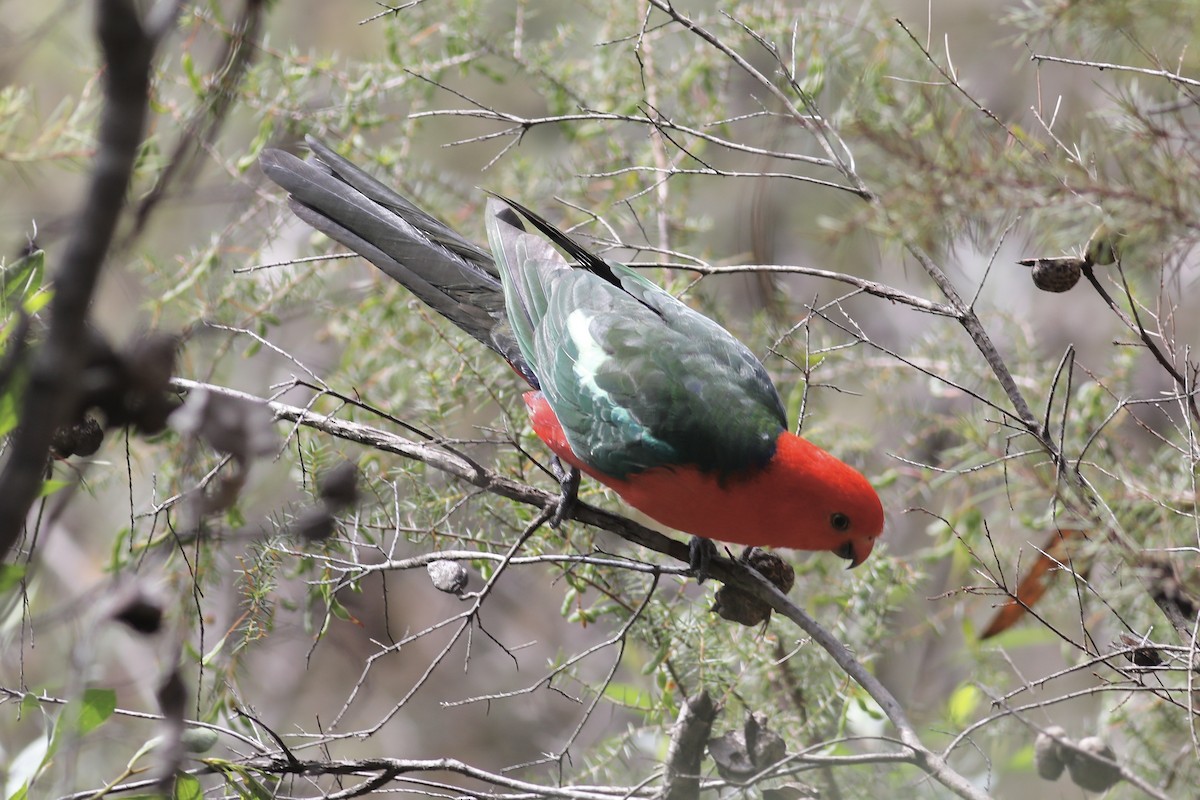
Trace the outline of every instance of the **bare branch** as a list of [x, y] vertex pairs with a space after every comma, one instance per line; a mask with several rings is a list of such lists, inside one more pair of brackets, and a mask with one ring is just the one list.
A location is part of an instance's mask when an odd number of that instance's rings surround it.
[[1034, 53], [1030, 57], [1031, 61], [1039, 62], [1058, 63], [1086, 67], [1103, 71], [1107, 70], [1140, 74], [1163, 78], [1172, 82], [1192, 87], [1200, 87], [1200, 80], [1188, 78], [1168, 70], [1143, 68], [1122, 64], [1074, 59]]
[[639, 264], [631, 261], [630, 266], [659, 267], [693, 272], [703, 275], [762, 273], [797, 274], [828, 279], [853, 286], [868, 294], [915, 308], [929, 313], [959, 319], [960, 312], [948, 305], [931, 301], [890, 286], [849, 274], [816, 268], [793, 265], [767, 265], [763, 264], [726, 266], [712, 266], [670, 263]]
[[717, 712], [717, 708], [708, 690], [703, 690], [684, 701], [672, 731], [666, 759], [665, 787], [662, 800], [690, 800], [698, 796], [700, 769], [705, 750]]

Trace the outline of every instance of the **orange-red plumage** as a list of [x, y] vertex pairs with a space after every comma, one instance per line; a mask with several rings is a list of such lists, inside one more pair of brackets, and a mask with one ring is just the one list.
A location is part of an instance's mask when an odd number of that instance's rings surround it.
[[[877, 493], [863, 475], [807, 440], [785, 431], [778, 438], [774, 456], [765, 468], [737, 479], [722, 479], [689, 466], [658, 467], [618, 479], [590, 468], [573, 451], [558, 420], [541, 392], [531, 391], [523, 395], [535, 434], [559, 457], [615, 491], [625, 502], [664, 525], [703, 537], [743, 545], [781, 547], [819, 551], [839, 551], [850, 541], [851, 567], [862, 563], [870, 554], [884, 524], [884, 512]], [[830, 519], [844, 509], [854, 510], [853, 530], [831, 529]]]

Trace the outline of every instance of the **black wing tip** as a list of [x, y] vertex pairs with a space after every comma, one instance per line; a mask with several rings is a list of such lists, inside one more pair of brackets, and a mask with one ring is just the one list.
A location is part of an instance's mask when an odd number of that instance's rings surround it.
[[327, 164], [348, 163], [335, 149], [310, 134], [306, 134], [304, 138], [305, 144], [313, 155], [319, 160]]
[[305, 160], [288, 151], [269, 147], [261, 152], [258, 159], [260, 168], [267, 179], [281, 188], [293, 198], [306, 194], [311, 185], [321, 180], [321, 175], [329, 173], [321, 164]]
[[[577, 262], [579, 266], [619, 288], [623, 288], [619, 279], [605, 260], [581, 245], [572, 237], [524, 205], [496, 192], [489, 192], [491, 195], [509, 206], [509, 211], [517, 213], [528, 221], [552, 242], [563, 250]], [[518, 222], [517, 226], [524, 231], [525, 227]], [[509, 221], [509, 216], [503, 216], [504, 221]]]
[[340, 173], [347, 170], [361, 171], [354, 164], [343, 157], [333, 148], [310, 134], [305, 134], [303, 142], [313, 157], [306, 160], [288, 150], [280, 148], [266, 148], [260, 153], [259, 163], [268, 174], [285, 171], [296, 172], [297, 164], [304, 165], [298, 169], [315, 168], [328, 173]]
[[[510, 205], [506, 205], [495, 212], [495, 217], [505, 223], [523, 232], [527, 232], [526, 228], [519, 214]], [[510, 202], [501, 198], [506, 203]], [[501, 196], [495, 195], [499, 198]]]
[[[276, 147], [263, 148], [258, 160], [264, 171], [268, 173], [284, 170], [294, 171], [296, 163], [302, 164], [306, 163], [304, 159], [287, 149]], [[341, 159], [334, 150], [310, 134], [305, 134], [304, 139], [304, 146], [322, 162]]]

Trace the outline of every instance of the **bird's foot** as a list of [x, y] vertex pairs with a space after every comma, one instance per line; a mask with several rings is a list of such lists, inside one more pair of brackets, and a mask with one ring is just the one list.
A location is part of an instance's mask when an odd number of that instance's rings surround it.
[[560, 496], [554, 513], [549, 522], [550, 526], [557, 530], [572, 514], [577, 504], [579, 487], [581, 476], [579, 470], [572, 466], [566, 468], [557, 456], [552, 456], [551, 466], [559, 481], [560, 489]]
[[709, 577], [708, 570], [713, 559], [718, 555], [716, 546], [712, 540], [698, 536], [693, 536], [688, 543], [689, 566], [698, 583], [702, 583]]

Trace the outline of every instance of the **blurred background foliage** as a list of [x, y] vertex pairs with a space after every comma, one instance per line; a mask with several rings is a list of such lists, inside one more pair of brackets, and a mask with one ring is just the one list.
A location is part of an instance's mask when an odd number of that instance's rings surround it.
[[[1200, 780], [1187, 642], [1165, 619], [1153, 597], [1168, 575], [1184, 598], [1196, 590], [1195, 419], [1177, 395], [1195, 378], [1187, 344], [1196, 340], [1197, 121], [1196, 2], [681, 2], [676, 5], [831, 127], [876, 202], [864, 202], [837, 172], [799, 159], [825, 157], [815, 138], [725, 54], [640, 3], [491, 0], [411, 3], [391, 14], [374, 3], [297, 0], [272, 6], [239, 52], [239, 2], [191, 3], [165, 46], [130, 205], [147, 209], [142, 231], [129, 216], [95, 302], [95, 324], [120, 343], [150, 328], [181, 334], [179, 374], [402, 433], [409, 425], [509, 476], [553, 489], [510, 371], [361, 260], [324, 257], [341, 251], [297, 222], [255, 165], [264, 146], [298, 151], [311, 133], [480, 242], [485, 189], [516, 198], [617, 258], [636, 263], [743, 338], [770, 368], [796, 426], [874, 478], [889, 514], [887, 537], [864, 568], [844, 574], [826, 557], [787, 553], [799, 576], [792, 596], [858, 654], [900, 699], [933, 748], [949, 747], [952, 764], [994, 797], [1086, 796], [1066, 779], [1047, 784], [1034, 773], [1033, 736], [1048, 725], [1107, 739], [1122, 764], [1170, 797], [1187, 797]], [[879, 751], [888, 729], [874, 703], [786, 620], [740, 629], [714, 617], [710, 585], [560, 558], [597, 552], [655, 561], [612, 535], [577, 524], [536, 533], [498, 582], [466, 634], [454, 635], [470, 602], [436, 591], [406, 557], [463, 549], [477, 590], [535, 512], [381, 451], [280, 424], [277, 452], [256, 462], [232, 506], [206, 514], [190, 499], [222, 457], [172, 433], [149, 439], [112, 434], [88, 463], [62, 460], [52, 470], [65, 487], [48, 496], [4, 593], [0, 778], [7, 796], [56, 797], [127, 780], [156, 724], [124, 711], [155, 712], [158, 676], [182, 663], [190, 717], [222, 731], [206, 757], [234, 759], [275, 731], [305, 758], [452, 758], [537, 783], [633, 787], [656, 774], [682, 700], [705, 688], [725, 704], [716, 731], [740, 729], [747, 713], [764, 713], [792, 751], [836, 756]], [[87, 5], [4, 3], [0, 104], [0, 214], [11, 254], [35, 240], [52, 270], [88, 168], [99, 98]], [[707, 276], [682, 267], [793, 264], [835, 270], [944, 302], [907, 247], [929, 252], [979, 314], [1026, 399], [1097, 501], [1089, 506], [1039, 445], [998, 409], [1012, 409], [987, 362], [956, 323], [810, 275], [753, 272]], [[912, 768], [884, 763], [786, 769], [748, 791], [812, 787], [824, 798], [949, 794]], [[1120, 234], [1120, 266], [1095, 266], [1112, 305], [1085, 281], [1065, 295], [1037, 292], [1017, 258], [1081, 255], [1100, 222]], [[1085, 531], [1032, 615], [987, 642], [982, 629], [1058, 528]], [[358, 467], [361, 500], [321, 542], [296, 536], [293, 523], [312, 505], [318, 474], [346, 460]], [[165, 632], [148, 638], [112, 622], [114, 599], [132, 585], [166, 607]], [[200, 779], [212, 796], [247, 796], [273, 779], [230, 770]], [[1132, 299], [1150, 338], [1185, 377], [1181, 388], [1120, 318]], [[1159, 644], [1160, 669], [1111, 653], [1121, 634]], [[320, 776], [270, 788], [280, 796], [319, 796], [339, 783]], [[620, 511], [622, 505], [585, 480], [583, 498]], [[451, 791], [398, 780], [403, 793]], [[1146, 796], [1124, 782], [1109, 797]]]

